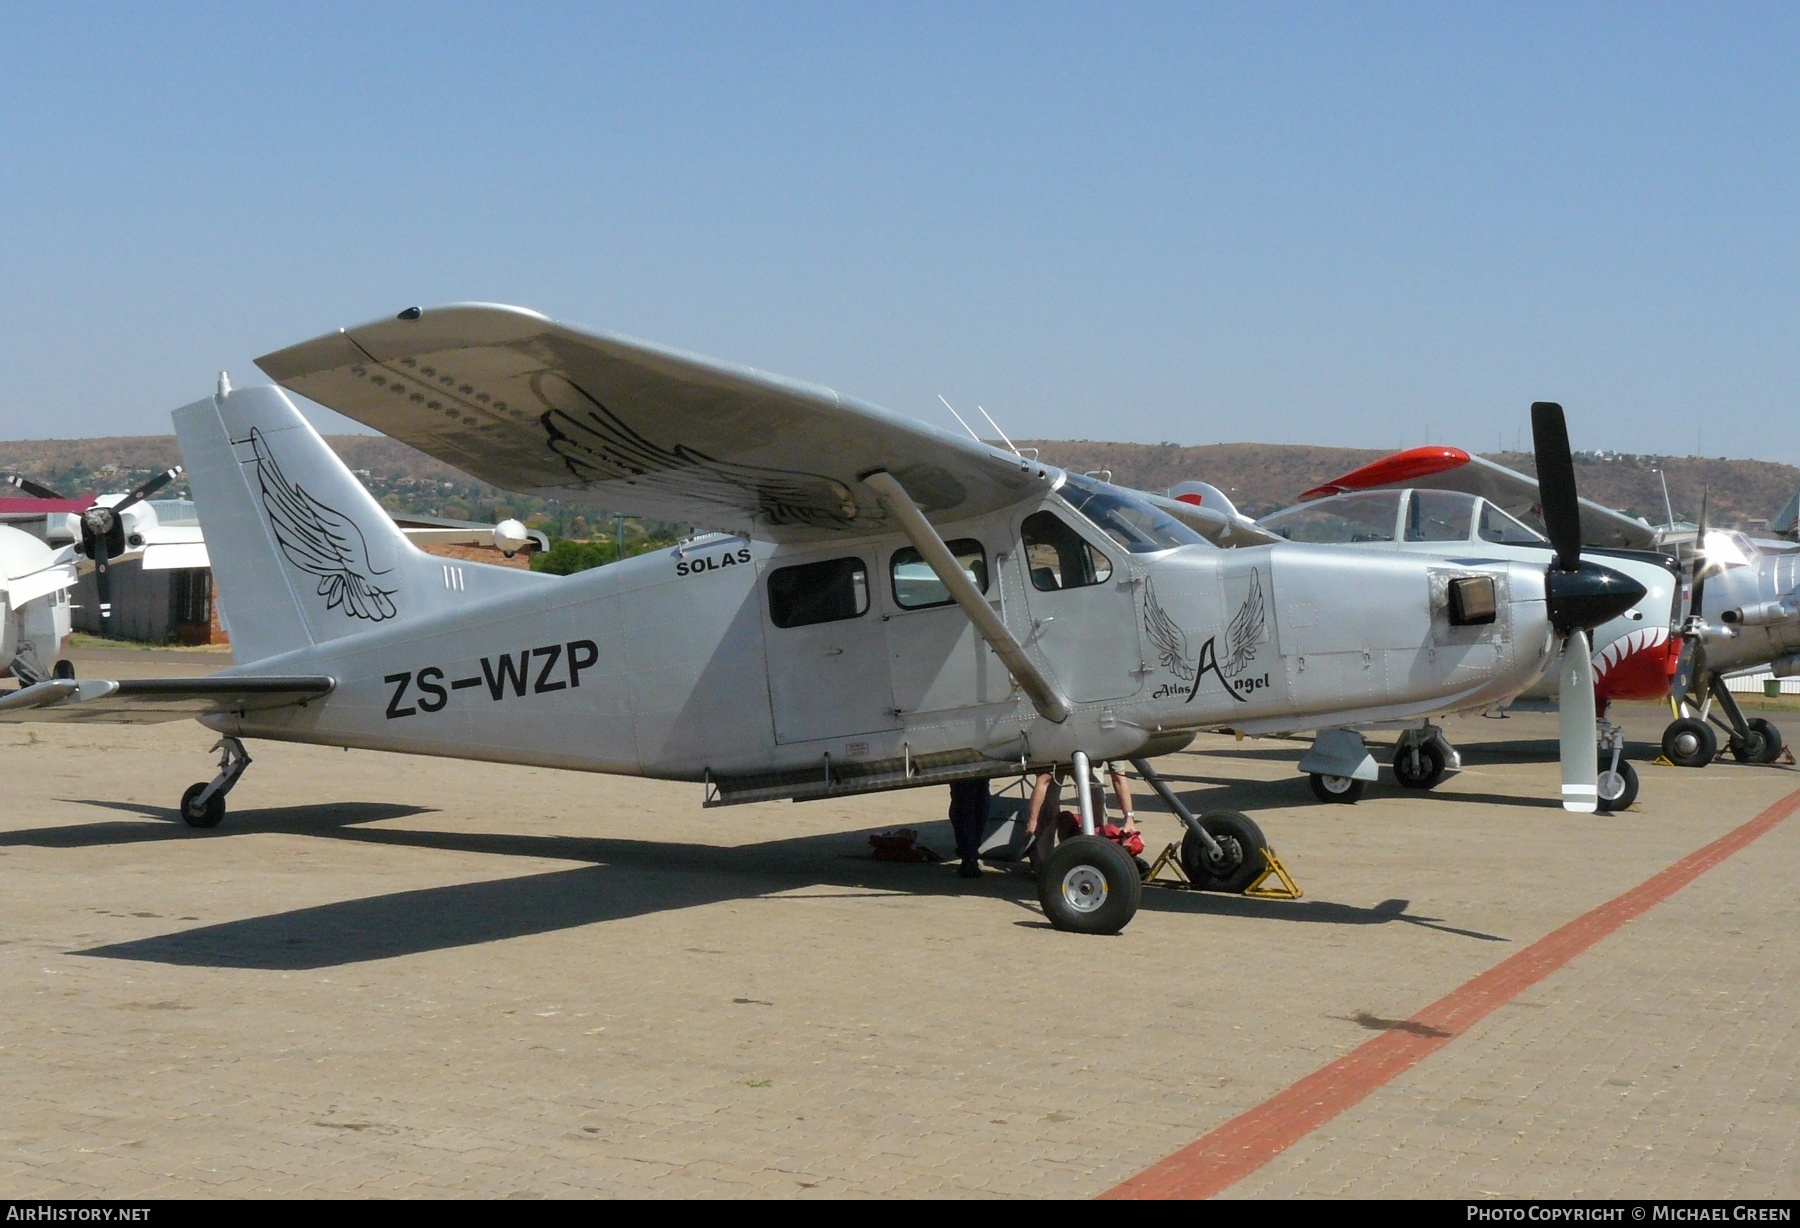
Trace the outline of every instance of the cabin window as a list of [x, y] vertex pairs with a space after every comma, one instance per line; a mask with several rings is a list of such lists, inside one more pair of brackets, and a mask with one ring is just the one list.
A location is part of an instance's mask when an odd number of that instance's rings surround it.
[[[895, 603], [903, 609], [919, 609], [950, 604], [955, 600], [917, 549], [908, 547], [894, 552], [891, 563], [891, 579]], [[979, 591], [986, 593], [988, 585], [988, 570], [983, 545], [976, 539], [958, 539], [945, 543], [959, 566]]]
[[1099, 584], [1110, 578], [1113, 569], [1110, 560], [1060, 518], [1050, 511], [1040, 511], [1026, 518], [1022, 526], [1022, 536], [1026, 565], [1034, 587], [1041, 591], [1055, 591]]
[[769, 573], [768, 588], [771, 619], [777, 628], [792, 628], [859, 617], [869, 608], [867, 573], [861, 558], [848, 557], [777, 569]]
[[1406, 521], [1405, 540], [1409, 542], [1463, 542], [1469, 540], [1475, 496], [1461, 492], [1426, 490], [1414, 490], [1410, 499]]

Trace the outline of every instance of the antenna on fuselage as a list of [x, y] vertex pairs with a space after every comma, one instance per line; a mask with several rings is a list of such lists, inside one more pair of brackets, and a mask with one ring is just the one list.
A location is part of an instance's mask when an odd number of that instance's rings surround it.
[[1657, 470], [1665, 503], [1665, 527], [1673, 528], [1674, 522], [1671, 503], [1666, 481], [1666, 472], [1659, 466]]
[[938, 399], [972, 437], [977, 443], [986, 444], [953, 407], [942, 394], [938, 394]]
[[989, 423], [1009, 449], [1013, 451], [1016, 456], [1022, 455], [1017, 447], [999, 426], [992, 416], [988, 414], [984, 407], [978, 404], [978, 410]]

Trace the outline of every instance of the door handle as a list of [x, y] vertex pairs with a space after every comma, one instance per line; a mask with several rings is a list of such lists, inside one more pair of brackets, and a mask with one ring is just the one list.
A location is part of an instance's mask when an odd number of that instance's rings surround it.
[[829, 648], [824, 651], [824, 655], [828, 657], [842, 655], [844, 650], [841, 648]]

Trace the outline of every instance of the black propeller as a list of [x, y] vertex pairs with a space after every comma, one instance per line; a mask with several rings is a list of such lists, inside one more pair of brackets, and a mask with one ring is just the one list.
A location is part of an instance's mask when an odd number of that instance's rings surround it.
[[65, 498], [61, 494], [41, 484], [22, 476], [9, 474], [4, 476], [3, 480], [32, 498], [58, 500]]
[[181, 473], [181, 466], [176, 466], [150, 479], [130, 492], [116, 504], [106, 506], [96, 503], [83, 512], [81, 519], [82, 550], [95, 564], [96, 591], [101, 613], [102, 636], [110, 638], [112, 610], [110, 589], [109, 560], [126, 552], [127, 546], [122, 512], [161, 489]]
[[1645, 596], [1647, 590], [1624, 574], [1582, 559], [1580, 509], [1563, 410], [1557, 403], [1539, 402], [1532, 404], [1532, 421], [1543, 519], [1556, 557], [1547, 574], [1546, 593], [1549, 616], [1554, 626], [1566, 635], [1576, 630], [1588, 631], [1624, 613]]
[[1624, 613], [1646, 595], [1644, 587], [1624, 574], [1582, 559], [1579, 500], [1563, 411], [1556, 403], [1540, 402], [1532, 404], [1532, 421], [1542, 515], [1555, 556], [1546, 573], [1546, 605], [1550, 624], [1565, 638], [1556, 665], [1559, 696], [1562, 793], [1565, 810], [1590, 813], [1598, 807], [1598, 767], [1594, 741], [1596, 712], [1590, 630]]

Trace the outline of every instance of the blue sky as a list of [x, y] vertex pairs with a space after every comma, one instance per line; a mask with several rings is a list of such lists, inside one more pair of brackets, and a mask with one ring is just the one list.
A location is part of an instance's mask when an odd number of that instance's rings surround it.
[[169, 410], [206, 393], [221, 366], [250, 382], [254, 355], [416, 303], [497, 300], [805, 378], [943, 424], [934, 395], [988, 407], [1014, 435], [1390, 446], [1440, 440], [1486, 449], [1515, 439], [1534, 397], [1565, 401], [1576, 447], [1799, 459], [1800, 9], [1790, 5], [553, 5], [7, 5], [0, 13], [0, 438], [167, 432]]

